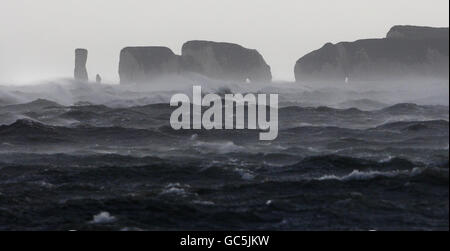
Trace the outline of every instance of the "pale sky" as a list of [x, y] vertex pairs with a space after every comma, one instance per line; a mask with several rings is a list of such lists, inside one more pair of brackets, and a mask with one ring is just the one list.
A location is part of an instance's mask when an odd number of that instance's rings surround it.
[[183, 42], [190, 40], [207, 40], [237, 43], [249, 48], [257, 49], [271, 66], [274, 78], [278, 80], [294, 80], [293, 70], [296, 60], [311, 51], [319, 48], [327, 42], [353, 41], [358, 39], [384, 37], [391, 26], [401, 24], [428, 26], [449, 27], [449, 0], [260, 0], [5, 0], [0, 0], [0, 83], [6, 84], [73, 76], [74, 49], [80, 47], [89, 49], [88, 70], [91, 79], [99, 72], [106, 81], [118, 82], [118, 69], [119, 53], [122, 48], [128, 46], [167, 46], [179, 55]]

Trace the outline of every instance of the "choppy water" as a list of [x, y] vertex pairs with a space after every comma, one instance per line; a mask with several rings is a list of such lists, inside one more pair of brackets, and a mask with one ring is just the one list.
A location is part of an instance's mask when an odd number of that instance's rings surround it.
[[[174, 132], [168, 124], [173, 109], [167, 104], [171, 91], [133, 92], [115, 87], [99, 87], [72, 83], [68, 86], [51, 85], [44, 92], [37, 89], [3, 88], [0, 99], [0, 230], [315, 230], [402, 230], [448, 230], [449, 220], [449, 105], [414, 102], [391, 102], [383, 93], [328, 90], [280, 90], [279, 137], [273, 142], [258, 141], [259, 132], [246, 130], [218, 131], [192, 130]], [[93, 96], [96, 87], [102, 89], [102, 95]], [[266, 88], [265, 92], [271, 92], [274, 88]]]

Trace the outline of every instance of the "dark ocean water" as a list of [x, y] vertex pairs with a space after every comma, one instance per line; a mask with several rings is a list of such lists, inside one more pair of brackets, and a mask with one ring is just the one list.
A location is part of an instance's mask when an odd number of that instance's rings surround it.
[[279, 109], [279, 136], [275, 141], [265, 142], [258, 139], [259, 132], [246, 130], [193, 130], [173, 131], [168, 122], [173, 109], [166, 103], [116, 105], [86, 102], [75, 105], [63, 105], [43, 98], [30, 102], [4, 104], [0, 110], [0, 230], [285, 230], [449, 230], [449, 106], [407, 103], [385, 104], [377, 101], [360, 99], [356, 102], [346, 102], [340, 107], [328, 105], [307, 105], [288, 102]]

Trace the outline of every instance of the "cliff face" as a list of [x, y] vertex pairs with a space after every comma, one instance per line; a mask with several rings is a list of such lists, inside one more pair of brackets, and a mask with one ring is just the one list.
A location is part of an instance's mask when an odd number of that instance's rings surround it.
[[396, 26], [390, 30], [386, 39], [369, 39], [352, 42], [343, 42], [336, 44], [327, 44], [320, 49], [310, 53], [298, 60], [295, 67], [295, 76], [297, 81], [343, 81], [347, 79], [357, 81], [377, 81], [399, 79], [410, 77], [416, 77], [449, 78], [449, 48], [448, 29], [405, 26]]
[[86, 67], [88, 52], [86, 49], [76, 49], [75, 52], [75, 64], [74, 75], [74, 79], [80, 81], [88, 81], [88, 75]]
[[121, 84], [137, 83], [136, 84], [146, 83], [156, 78], [179, 73], [180, 69], [180, 57], [174, 54], [169, 48], [163, 47], [127, 47], [122, 50], [120, 55], [119, 72], [120, 80]]
[[236, 44], [226, 43], [221, 43], [206, 41], [189, 41], [182, 46], [182, 56], [187, 70], [201, 74], [211, 78], [224, 80], [243, 81], [249, 80], [252, 81], [262, 81], [266, 82], [271, 81], [272, 77], [270, 67], [256, 50], [248, 49]]
[[271, 81], [272, 77], [270, 68], [266, 63], [261, 55], [255, 50], [247, 49], [239, 45], [227, 43], [219, 43], [204, 41], [190, 41], [183, 45], [181, 56], [176, 55], [169, 49], [165, 47], [131, 47], [125, 48], [121, 51], [119, 67], [119, 71], [120, 79], [122, 84], [133, 83], [141, 84], [150, 82], [154, 79], [168, 75], [181, 74], [191, 72], [200, 74], [215, 79], [237, 81]]

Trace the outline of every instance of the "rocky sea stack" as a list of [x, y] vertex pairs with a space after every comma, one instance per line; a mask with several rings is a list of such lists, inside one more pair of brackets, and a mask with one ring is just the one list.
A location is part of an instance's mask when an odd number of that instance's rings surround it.
[[236, 44], [228, 43], [221, 43], [206, 41], [189, 41], [182, 46], [182, 54], [187, 70], [201, 74], [214, 79], [238, 81], [255, 81], [268, 82], [272, 80], [271, 70], [269, 66], [261, 55], [257, 50], [248, 49]]
[[206, 41], [189, 41], [182, 46], [182, 56], [174, 54], [173, 51], [165, 47], [127, 47], [122, 50], [120, 56], [119, 70], [120, 80], [122, 84], [127, 84], [134, 83], [138, 84], [147, 83], [164, 76], [194, 73], [202, 75], [213, 79], [242, 82], [247, 81], [270, 82], [272, 78], [270, 67], [265, 61], [259, 52], [252, 49], [248, 49], [236, 44], [228, 43], [221, 43]]
[[74, 79], [78, 81], [88, 81], [88, 75], [87, 71], [86, 66], [88, 55], [88, 50], [84, 49], [76, 49], [75, 52], [75, 64], [74, 75]]
[[122, 50], [120, 54], [119, 73], [121, 84], [125, 84], [134, 83], [139, 84], [146, 83], [155, 79], [166, 75], [177, 74], [180, 72], [180, 62], [181, 64], [180, 56], [175, 55], [169, 48], [163, 47], [127, 47]]

